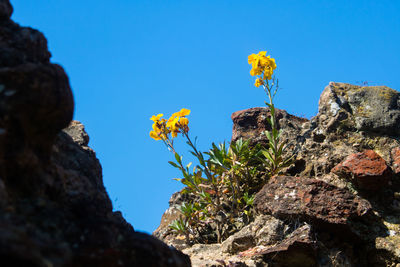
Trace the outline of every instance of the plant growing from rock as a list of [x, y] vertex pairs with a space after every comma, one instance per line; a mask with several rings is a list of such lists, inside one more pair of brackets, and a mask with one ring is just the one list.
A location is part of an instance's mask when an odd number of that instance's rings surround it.
[[[220, 242], [229, 235], [229, 231], [235, 231], [226, 222], [233, 222], [240, 217], [245, 223], [250, 221], [252, 216], [251, 209], [254, 197], [251, 188], [251, 180], [260, 173], [257, 167], [260, 165], [261, 146], [249, 147], [249, 141], [238, 140], [228, 146], [224, 143], [217, 145], [213, 144], [209, 152], [203, 153], [197, 149], [195, 143], [190, 139], [187, 115], [191, 114], [189, 109], [184, 109], [174, 114], [168, 119], [163, 119], [163, 113], [151, 117], [153, 124], [150, 136], [156, 140], [162, 140], [169, 150], [174, 153], [175, 162], [169, 160], [170, 164], [181, 171], [183, 178], [175, 179], [186, 186], [182, 193], [192, 194], [193, 199], [190, 203], [185, 203], [180, 207], [181, 217], [169, 226], [174, 231], [185, 236], [186, 242], [190, 242], [191, 237], [197, 236], [199, 241], [207, 242], [203, 236], [204, 229], [211, 228], [216, 232], [216, 241]], [[180, 132], [191, 149], [190, 153], [197, 158], [199, 164], [190, 170], [191, 163], [184, 166], [182, 157], [177, 152], [174, 146], [174, 140]]]
[[[258, 144], [251, 146], [249, 141], [240, 139], [228, 145], [224, 143], [217, 145], [213, 143], [211, 149], [205, 153], [199, 151], [189, 135], [189, 121], [186, 117], [191, 113], [187, 108], [173, 114], [168, 120], [163, 118], [163, 113], [151, 117], [153, 124], [150, 136], [156, 140], [161, 140], [175, 156], [175, 162], [169, 160], [170, 164], [181, 171], [183, 178], [174, 179], [186, 186], [182, 192], [192, 196], [191, 201], [182, 204], [180, 208], [181, 217], [170, 224], [170, 228], [179, 234], [184, 235], [187, 243], [194, 239], [201, 242], [211, 242], [204, 235], [207, 229], [212, 229], [216, 235], [216, 241], [220, 242], [252, 220], [252, 207], [255, 193], [260, 188], [256, 178], [262, 176], [264, 170], [262, 166], [267, 167], [268, 176], [273, 176], [291, 163], [291, 158], [287, 159], [283, 157], [285, 145], [280, 139], [281, 131], [277, 130], [276, 119], [276, 113], [273, 99], [278, 90], [278, 82], [272, 76], [276, 66], [274, 59], [266, 56], [266, 52], [249, 55], [248, 61], [252, 66], [251, 75], [257, 76], [255, 87], [262, 86], [267, 94], [269, 102], [265, 102], [269, 108], [271, 116], [267, 119], [272, 129], [264, 132], [269, 142], [268, 149], [263, 148]], [[191, 170], [191, 163], [184, 166], [182, 157], [177, 152], [174, 146], [174, 139], [181, 133], [191, 150], [190, 153], [197, 158], [198, 164]]]
[[255, 86], [258, 87], [262, 86], [268, 97], [269, 102], [265, 102], [269, 109], [271, 116], [267, 120], [272, 130], [264, 132], [269, 142], [268, 149], [261, 150], [265, 158], [263, 161], [269, 171], [269, 175], [273, 176], [279, 173], [283, 168], [287, 167], [291, 164], [293, 156], [285, 159], [283, 155], [286, 148], [286, 144], [280, 140], [281, 132], [277, 127], [275, 106], [273, 100], [279, 88], [278, 80], [273, 75], [276, 66], [275, 59], [268, 56], [266, 56], [267, 51], [262, 51], [257, 54], [251, 54], [248, 58], [248, 63], [252, 65], [252, 68], [250, 74], [257, 77], [255, 81]]

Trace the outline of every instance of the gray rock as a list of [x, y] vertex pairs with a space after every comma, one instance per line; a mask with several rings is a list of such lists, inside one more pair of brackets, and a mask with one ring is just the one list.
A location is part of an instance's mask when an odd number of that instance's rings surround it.
[[63, 129], [63, 131], [69, 135], [73, 140], [76, 143], [81, 146], [87, 146], [89, 142], [89, 137], [85, 130], [85, 128], [83, 124], [80, 122], [75, 120], [71, 122], [68, 128]]
[[364, 87], [342, 83], [337, 83], [331, 82], [324, 90], [321, 95], [319, 103], [319, 115], [320, 123], [326, 126], [327, 130], [332, 131], [338, 127], [345, 128], [355, 128], [356, 130], [388, 135], [396, 136], [400, 135], [400, 95], [398, 91], [385, 86], [368, 86]]
[[246, 250], [257, 245], [270, 245], [278, 241], [283, 238], [283, 231], [284, 225], [282, 221], [271, 216], [267, 215], [261, 215], [256, 217], [255, 221], [250, 224], [246, 226], [238, 232], [234, 234], [227, 239], [221, 244], [221, 248], [222, 252], [227, 253], [234, 254], [238, 252]]

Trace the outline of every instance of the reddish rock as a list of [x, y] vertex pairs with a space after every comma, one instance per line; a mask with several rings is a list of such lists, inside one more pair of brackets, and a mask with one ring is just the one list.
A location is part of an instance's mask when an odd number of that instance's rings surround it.
[[324, 182], [320, 180], [286, 176], [279, 176], [270, 180], [255, 197], [254, 204], [257, 211], [262, 214], [270, 214], [277, 218], [295, 220], [297, 219], [311, 222], [316, 225], [327, 226], [333, 226], [338, 229], [349, 228], [351, 220], [359, 218], [368, 213], [371, 208], [369, 202], [351, 194], [348, 190], [339, 188], [333, 185]]
[[[232, 141], [236, 141], [240, 138], [246, 139], [251, 139], [252, 142], [260, 142], [265, 143], [266, 137], [262, 133], [266, 130], [270, 130], [271, 128], [267, 120], [270, 115], [269, 109], [264, 107], [255, 107], [257, 108], [252, 108], [235, 112], [231, 116], [233, 122], [233, 126]], [[300, 129], [302, 124], [309, 120], [297, 117], [289, 114], [284, 110], [276, 109], [277, 126], [279, 130], [281, 128], [296, 129]]]
[[390, 168], [386, 163], [386, 161], [373, 150], [368, 150], [359, 153], [355, 153], [347, 157], [347, 158], [332, 169], [332, 172], [339, 176], [342, 176], [351, 179], [359, 188], [369, 190], [378, 190], [383, 187], [387, 185], [390, 179], [392, 172]]

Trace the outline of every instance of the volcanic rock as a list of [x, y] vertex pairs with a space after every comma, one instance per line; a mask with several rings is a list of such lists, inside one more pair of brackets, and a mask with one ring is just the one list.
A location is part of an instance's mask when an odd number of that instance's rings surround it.
[[254, 204], [257, 211], [262, 214], [268, 214], [281, 219], [298, 220], [312, 222], [313, 224], [326, 226], [332, 225], [343, 230], [344, 226], [349, 226], [350, 220], [365, 216], [371, 209], [371, 205], [365, 200], [351, 194], [348, 190], [342, 189], [319, 180], [287, 176], [279, 176], [274, 178], [261, 189], [255, 196]]
[[350, 179], [354, 180], [356, 185], [363, 189], [372, 190], [377, 190], [383, 187], [387, 186], [392, 173], [391, 169], [388, 166], [383, 158], [378, 155], [374, 150], [368, 150], [363, 152], [357, 153], [350, 155], [342, 162], [332, 169], [332, 172], [340, 176], [346, 177]]
[[[267, 130], [271, 130], [271, 127], [267, 121], [267, 119], [270, 115], [269, 109], [264, 107], [255, 107], [257, 108], [252, 108], [235, 112], [231, 116], [233, 122], [232, 141], [234, 142], [241, 138], [245, 140], [249, 139], [254, 143], [258, 143], [267, 144], [267, 139], [263, 132]], [[285, 133], [298, 131], [301, 130], [303, 123], [309, 120], [304, 118], [300, 118], [289, 114], [284, 110], [276, 109], [277, 125], [278, 129], [285, 128]]]
[[312, 266], [317, 266], [317, 249], [316, 242], [312, 236], [311, 226], [306, 224], [298, 228], [294, 231], [284, 240], [275, 246], [269, 247], [255, 247], [247, 251], [240, 253], [240, 255], [249, 257], [250, 256], [262, 255], [266, 264], [274, 266]]
[[236, 254], [238, 252], [246, 250], [252, 247], [261, 245], [265, 246], [273, 244], [277, 242], [283, 238], [284, 230], [284, 223], [280, 220], [268, 215], [264, 215], [256, 217], [255, 221], [251, 223], [243, 228], [238, 232], [232, 235], [221, 244], [221, 248], [223, 252], [232, 254]]
[[394, 173], [399, 174], [400, 172], [400, 147], [396, 147], [391, 150], [391, 153], [393, 164], [392, 163]]
[[331, 82], [324, 90], [321, 95], [319, 105], [319, 114], [325, 114], [324, 118], [320, 117], [320, 123], [326, 127], [328, 131], [333, 130], [338, 127], [351, 129], [354, 128], [357, 130], [377, 133], [387, 135], [400, 136], [400, 95], [397, 91], [385, 86], [367, 86], [363, 87], [342, 83], [337, 83]]

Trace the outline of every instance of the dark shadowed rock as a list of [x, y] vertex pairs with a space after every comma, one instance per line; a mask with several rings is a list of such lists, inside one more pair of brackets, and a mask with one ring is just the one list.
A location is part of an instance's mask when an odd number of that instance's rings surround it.
[[13, 12], [13, 8], [9, 1], [10, 0], [0, 0], [0, 20], [6, 20], [10, 18]]
[[94, 152], [88, 145], [89, 139], [82, 124], [76, 121], [70, 123], [73, 116], [74, 103], [67, 75], [61, 67], [49, 62], [50, 54], [47, 50], [47, 41], [41, 33], [30, 28], [24, 28], [7, 19], [13, 10], [7, 1], [0, 1], [0, 207], [0, 266], [64, 267], [97, 266], [101, 267], [122, 266], [190, 266], [190, 260], [187, 256], [149, 235], [135, 232], [132, 226], [124, 220], [120, 212], [113, 212], [112, 205], [103, 184], [101, 166]]
[[383, 187], [387, 186], [392, 173], [391, 169], [387, 165], [385, 160], [372, 150], [368, 150], [363, 152], [357, 153], [350, 155], [342, 162], [333, 168], [332, 172], [340, 176], [345, 177], [352, 180], [357, 186], [363, 189], [370, 190], [378, 190]]

